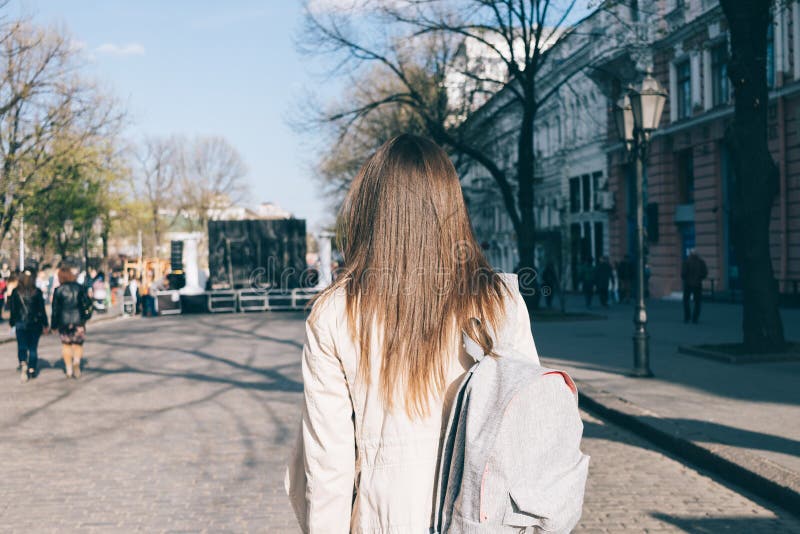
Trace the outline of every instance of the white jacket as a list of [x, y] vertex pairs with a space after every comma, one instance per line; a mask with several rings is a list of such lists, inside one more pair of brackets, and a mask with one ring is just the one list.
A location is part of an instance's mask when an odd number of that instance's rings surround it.
[[[401, 407], [389, 412], [384, 407], [379, 388], [379, 334], [373, 337], [374, 345], [370, 355], [372, 375], [370, 387], [356, 380], [359, 350], [350, 337], [345, 314], [346, 295], [341, 291], [319, 304], [314, 324], [307, 320], [302, 363], [304, 402], [301, 427], [286, 474], [286, 489], [303, 531], [313, 534], [359, 533], [426, 534], [432, 526], [433, 502], [438, 457], [450, 402], [462, 377], [473, 361], [465, 352], [459, 335], [454, 340], [446, 393], [443, 399], [434, 399], [430, 406], [430, 415], [424, 419], [410, 419]], [[518, 352], [534, 355], [538, 363], [527, 310], [519, 292], [515, 275], [503, 275], [511, 293], [506, 300], [505, 318], [494, 337], [496, 347], [506, 346]]]

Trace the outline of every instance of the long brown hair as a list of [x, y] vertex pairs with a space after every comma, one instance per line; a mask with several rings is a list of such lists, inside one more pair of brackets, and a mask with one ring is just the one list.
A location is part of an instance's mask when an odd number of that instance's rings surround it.
[[503, 309], [504, 282], [490, 267], [473, 235], [456, 170], [445, 152], [431, 140], [406, 134], [388, 141], [365, 163], [352, 183], [339, 215], [339, 245], [344, 257], [344, 265], [340, 276], [319, 298], [324, 299], [340, 288], [346, 289], [349, 332], [360, 350], [358, 378], [368, 384], [370, 380], [370, 349], [374, 325], [382, 332], [381, 345], [380, 391], [386, 406], [391, 409], [399, 398], [409, 416], [427, 415], [431, 395], [441, 395], [446, 386], [447, 372], [461, 332], [465, 331], [490, 354], [493, 343], [485, 327], [495, 328]]
[[20, 274], [17, 287], [18, 295], [27, 297], [34, 294], [36, 290], [35, 279], [35, 275], [29, 270], [25, 270]]

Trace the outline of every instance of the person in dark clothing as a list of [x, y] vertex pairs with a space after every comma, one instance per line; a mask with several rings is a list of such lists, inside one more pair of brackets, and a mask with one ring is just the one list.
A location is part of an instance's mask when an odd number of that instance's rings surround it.
[[92, 303], [83, 285], [77, 283], [75, 275], [69, 267], [60, 267], [58, 274], [60, 285], [54, 293], [52, 309], [52, 328], [58, 330], [62, 345], [62, 353], [67, 378], [79, 378], [81, 373], [81, 361], [86, 332], [85, 325], [91, 315]]
[[18, 347], [18, 359], [21, 373], [20, 378], [23, 383], [38, 375], [38, 344], [42, 333], [47, 333], [48, 323], [43, 293], [35, 284], [36, 276], [30, 271], [26, 270], [21, 274], [17, 287], [13, 290], [9, 299], [10, 315], [9, 323], [15, 330]]
[[2, 323], [4, 318], [3, 317], [3, 311], [5, 308], [6, 299], [7, 283], [4, 278], [0, 277], [0, 323]]
[[609, 289], [609, 285], [612, 275], [612, 269], [607, 256], [602, 256], [594, 268], [594, 283], [600, 302], [603, 307], [608, 307]]
[[579, 277], [587, 308], [591, 307], [594, 291], [594, 284], [593, 261], [592, 257], [587, 257], [579, 269]]
[[[688, 323], [691, 317], [693, 324], [698, 322], [701, 309], [702, 293], [702, 283], [708, 274], [707, 267], [705, 263], [693, 249], [692, 249], [682, 265], [681, 276], [683, 283], [683, 294], [684, 322]], [[693, 310], [691, 309], [690, 300], [694, 300]]]
[[630, 301], [632, 284], [634, 276], [634, 267], [629, 254], [625, 254], [622, 260], [617, 263], [617, 274], [619, 282], [619, 292], [620, 302], [627, 303]]
[[559, 287], [558, 282], [558, 276], [555, 268], [553, 262], [548, 262], [543, 273], [543, 287], [542, 292], [545, 294], [546, 304], [548, 308], [552, 307], [553, 298], [556, 291]]

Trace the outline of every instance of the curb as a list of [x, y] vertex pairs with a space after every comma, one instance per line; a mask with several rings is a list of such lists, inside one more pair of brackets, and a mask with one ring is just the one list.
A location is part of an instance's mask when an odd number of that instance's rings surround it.
[[790, 514], [800, 517], [800, 475], [775, 463], [747, 452], [723, 444], [700, 443], [685, 437], [688, 433], [680, 426], [609, 392], [602, 390], [576, 379], [580, 395], [579, 406], [632, 432], [680, 458], [717, 475], [723, 479], [786, 509]]

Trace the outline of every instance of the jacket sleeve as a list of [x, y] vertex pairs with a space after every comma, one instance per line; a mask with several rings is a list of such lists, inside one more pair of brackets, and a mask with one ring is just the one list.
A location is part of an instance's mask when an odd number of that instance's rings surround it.
[[60, 288], [56, 288], [53, 295], [51, 311], [51, 328], [55, 330], [61, 326], [59, 322], [61, 315], [61, 293], [59, 289]]
[[78, 291], [77, 300], [80, 315], [82, 323], [86, 323], [90, 318], [93, 310], [92, 306], [92, 302], [86, 289], [83, 285]]
[[48, 328], [49, 324], [45, 303], [44, 295], [41, 291], [37, 291], [37, 305], [39, 310], [40, 322], [44, 328]]
[[15, 289], [11, 294], [9, 298], [9, 326], [13, 328], [18, 320], [19, 314], [16, 295], [18, 294]]
[[355, 438], [352, 403], [342, 365], [337, 355], [330, 333], [308, 321], [306, 325], [306, 341], [303, 352], [302, 369], [304, 388], [304, 403], [302, 421], [302, 444], [306, 481], [306, 522], [302, 530], [311, 533], [349, 533], [355, 478]]

